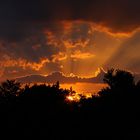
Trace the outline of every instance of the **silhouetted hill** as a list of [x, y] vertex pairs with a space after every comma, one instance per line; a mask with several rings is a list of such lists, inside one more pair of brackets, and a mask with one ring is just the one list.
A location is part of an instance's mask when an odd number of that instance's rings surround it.
[[59, 81], [61, 83], [75, 83], [80, 82], [95, 83], [101, 83], [104, 81], [102, 80], [105, 73], [102, 69], [100, 69], [100, 73], [95, 77], [88, 78], [84, 78], [76, 76], [66, 76], [62, 73], [60, 72], [55, 72], [47, 76], [39, 75], [33, 75], [22, 77], [15, 79], [19, 82], [26, 83], [46, 83], [44, 82], [51, 83], [56, 83], [54, 82]]

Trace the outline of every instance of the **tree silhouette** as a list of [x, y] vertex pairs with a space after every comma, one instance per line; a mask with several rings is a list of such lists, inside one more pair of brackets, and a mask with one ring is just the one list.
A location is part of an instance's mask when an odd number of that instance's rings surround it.
[[112, 69], [110, 69], [104, 76], [103, 80], [107, 85], [108, 83], [109, 88], [113, 90], [113, 89], [116, 90], [126, 90], [131, 89], [133, 88], [135, 84], [134, 80], [134, 76], [129, 72], [122, 70], [116, 69], [118, 70]]
[[[0, 84], [0, 90], [1, 95], [0, 100], [0, 110], [1, 114], [0, 117], [1, 123], [0, 128], [4, 131], [3, 127], [6, 126], [5, 136], [10, 133], [15, 136], [16, 135], [22, 136], [26, 133], [25, 137], [30, 135], [35, 139], [37, 134], [41, 138], [42, 135], [46, 135], [46, 139], [61, 139], [66, 138], [69, 136], [71, 139], [79, 134], [77, 139], [82, 139], [84, 135], [88, 140], [87, 136], [91, 135], [92, 137], [95, 135], [107, 136], [114, 135], [114, 136], [119, 135], [139, 134], [140, 130], [140, 116], [139, 118], [140, 110], [139, 108], [140, 104], [140, 81], [135, 84], [133, 75], [129, 72], [121, 70], [110, 69], [104, 76], [104, 82], [109, 86], [102, 89], [99, 93], [100, 96], [92, 96], [92, 98], [87, 98], [81, 95], [81, 100], [78, 102], [67, 102], [66, 99], [67, 96], [76, 94], [71, 87], [70, 89], [64, 89], [60, 88], [59, 82], [52, 85], [44, 84], [25, 85], [22, 89], [20, 83], [12, 80], [8, 80]], [[9, 102], [4, 102], [7, 98]], [[0, 134], [4, 133], [1, 130]], [[15, 98], [8, 98], [13, 97]]]
[[139, 87], [140, 87], [140, 80], [138, 81], [136, 86]]
[[15, 81], [16, 80], [8, 80], [6, 81], [1, 83], [0, 88], [1, 95], [5, 97], [12, 96], [18, 96], [21, 92], [22, 91], [21, 88], [21, 84], [20, 83]]

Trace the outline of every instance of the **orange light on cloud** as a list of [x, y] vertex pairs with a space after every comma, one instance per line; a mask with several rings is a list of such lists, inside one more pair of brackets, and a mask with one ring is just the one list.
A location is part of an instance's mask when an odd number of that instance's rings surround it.
[[53, 60], [52, 58], [52, 62], [62, 61], [67, 59], [67, 55], [65, 53], [59, 52], [59, 53], [52, 56]]
[[43, 67], [45, 63], [49, 63], [49, 60], [46, 58], [42, 58], [41, 57], [40, 62], [36, 63], [38, 62], [30, 62], [24, 59], [20, 58], [16, 60], [11, 58], [7, 56], [5, 56], [5, 61], [4, 62], [0, 62], [0, 66], [5, 68], [6, 67], [16, 67], [14, 66], [22, 67], [24, 69], [30, 68], [34, 70], [38, 71]]
[[[54, 24], [59, 27], [53, 28], [45, 28], [43, 32], [45, 39], [45, 52], [49, 54], [49, 58], [46, 57], [42, 50], [43, 45], [39, 45], [42, 43], [37, 41], [36, 45], [31, 46], [35, 54], [38, 53], [37, 51], [40, 50], [39, 53], [43, 53], [41, 58], [41, 54], [39, 54], [39, 62], [29, 61], [23, 58], [19, 58], [15, 59], [12, 55], [9, 58], [8, 53], [4, 56], [0, 62], [0, 75], [4, 74], [3, 73], [5, 68], [12, 67], [19, 67], [25, 70], [26, 69], [28, 74], [28, 68], [45, 74], [51, 71], [59, 70], [64, 73], [67, 74], [73, 73], [77, 75], [82, 77], [84, 76], [88, 77], [93, 75], [97, 75], [100, 71], [96, 69], [99, 67], [103, 67], [108, 61], [116, 52], [124, 41], [133, 35], [135, 31], [126, 33], [127, 32], [114, 32], [109, 28], [103, 24], [95, 24], [94, 22], [78, 20], [69, 20], [65, 21], [57, 21], [58, 23]], [[3, 44], [0, 44], [1, 50], [5, 51]], [[43, 67], [48, 63], [50, 64], [47, 68]], [[20, 52], [20, 49], [17, 47]]]
[[111, 30], [111, 29], [106, 26], [102, 24], [96, 24], [92, 22], [89, 22], [89, 23], [93, 32], [94, 31], [104, 32], [109, 35], [116, 38], [127, 38], [131, 36], [132, 36], [133, 32], [134, 32], [136, 31], [130, 32], [116, 32], [118, 31], [115, 32]]
[[90, 21], [78, 20], [73, 21], [69, 20], [65, 20], [60, 22], [63, 24], [64, 29], [66, 29], [66, 32], [69, 32], [71, 29], [74, 23], [75, 24], [80, 24], [78, 25], [82, 24], [86, 24], [90, 26], [89, 34], [95, 31], [95, 30], [99, 31], [104, 32], [114, 37], [125, 38], [126, 36], [126, 38], [131, 36], [132, 34], [138, 30], [139, 30], [138, 28], [130, 32], [121, 32], [117, 31], [119, 32], [115, 31], [115, 32], [104, 24], [105, 23], [97, 23], [99, 24]]
[[66, 48], [76, 48], [77, 46], [81, 46], [83, 48], [87, 46], [89, 42], [90, 39], [88, 39], [84, 41], [83, 41], [80, 39], [75, 42], [70, 41], [72, 40], [63, 40], [63, 43]]
[[56, 37], [54, 32], [47, 30], [45, 30], [44, 33], [46, 36], [47, 41], [46, 44], [49, 45], [53, 45], [55, 47], [59, 46], [59, 41], [57, 37]]
[[96, 70], [94, 75], [95, 77], [99, 75], [101, 72], [102, 70], [105, 74], [107, 72], [101, 67], [97, 69], [97, 72]]
[[77, 51], [75, 51], [72, 55], [71, 53], [71, 58], [76, 59], [85, 59], [94, 58], [95, 56], [96, 55], [86, 52], [82, 52], [79, 50]]

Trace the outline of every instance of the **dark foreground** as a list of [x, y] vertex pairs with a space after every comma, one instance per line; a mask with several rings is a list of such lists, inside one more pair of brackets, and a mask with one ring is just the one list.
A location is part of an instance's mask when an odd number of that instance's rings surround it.
[[21, 89], [19, 84], [14, 81], [7, 81], [1, 84], [0, 105], [0, 137], [4, 136], [6, 140], [6, 138], [19, 138], [17, 139], [26, 138], [34, 139], [33, 138], [43, 139], [43, 138], [52, 140], [71, 139], [95, 139], [96, 136], [100, 137], [116, 139], [121, 138], [140, 137], [140, 82], [134, 83], [132, 75], [126, 72], [119, 71], [120, 73], [115, 73], [114, 77], [108, 74], [105, 75], [104, 81], [109, 85], [108, 88], [104, 89], [99, 93], [100, 97], [95, 97], [88, 99], [81, 97], [81, 100], [78, 102], [70, 102], [65, 99], [70, 94], [75, 94], [68, 90], [64, 90], [59, 88], [59, 83], [54, 84], [53, 86], [40, 85], [35, 85], [31, 87], [27, 86], [23, 89]]

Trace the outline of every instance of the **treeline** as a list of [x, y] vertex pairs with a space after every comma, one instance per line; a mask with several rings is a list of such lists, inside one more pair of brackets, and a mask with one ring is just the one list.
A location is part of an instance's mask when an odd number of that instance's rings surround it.
[[48, 139], [64, 139], [73, 138], [81, 139], [85, 137], [88, 139], [88, 137], [101, 136], [115, 137], [124, 136], [139, 136], [140, 134], [140, 82], [135, 83], [133, 75], [130, 72], [119, 70], [110, 69], [105, 75], [103, 80], [108, 86], [100, 91], [98, 96], [86, 99], [83, 95], [79, 101], [80, 102], [69, 102], [66, 100], [67, 96], [75, 94], [74, 90], [62, 89], [60, 87], [59, 82], [52, 85], [48, 85], [44, 84], [40, 85], [35, 84], [31, 86], [27, 85], [24, 87], [19, 83], [13, 80], [8, 80], [0, 84], [0, 120], [1, 122], [0, 127], [1, 129], [0, 134], [2, 135], [14, 137], [35, 138], [39, 137], [41, 140], [44, 136]]

